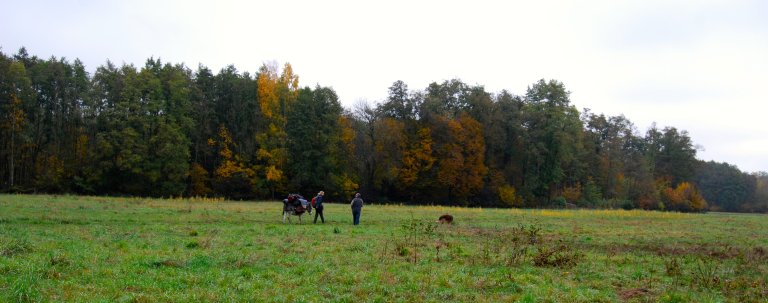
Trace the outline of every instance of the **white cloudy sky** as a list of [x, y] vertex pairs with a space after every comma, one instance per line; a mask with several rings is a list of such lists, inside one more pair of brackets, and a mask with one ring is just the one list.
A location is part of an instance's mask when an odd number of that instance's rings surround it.
[[46, 58], [52, 56], [81, 59], [91, 71], [108, 60], [140, 66], [152, 55], [166, 62], [183, 63], [195, 70], [200, 63], [216, 71], [231, 63], [241, 71], [255, 72], [265, 62], [291, 62], [303, 85], [333, 86], [347, 108], [361, 100], [381, 101], [394, 80], [403, 80], [413, 89], [424, 89], [429, 82], [458, 78], [466, 83], [484, 85], [491, 93], [504, 89], [523, 95], [527, 86], [541, 78], [561, 80], [571, 92], [575, 106], [610, 115], [624, 114], [643, 132], [655, 121], [659, 127], [672, 126], [689, 131], [694, 143], [700, 145], [699, 159], [733, 163], [746, 172], [768, 171], [768, 97], [768, 0], [650, 0], [440, 1], [397, 0], [377, 1], [192, 1], [0, 0], [0, 46], [5, 54], [13, 54], [23, 45], [31, 54]]

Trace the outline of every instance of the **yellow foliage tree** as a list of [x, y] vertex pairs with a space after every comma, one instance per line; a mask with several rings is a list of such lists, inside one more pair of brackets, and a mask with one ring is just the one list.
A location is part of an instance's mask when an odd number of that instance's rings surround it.
[[276, 64], [264, 64], [260, 69], [256, 80], [257, 84], [257, 96], [262, 114], [267, 119], [272, 119], [274, 114], [279, 111], [278, 79]]
[[567, 202], [571, 203], [575, 203], [581, 199], [582, 195], [582, 191], [581, 184], [577, 183], [576, 185], [572, 186], [567, 186], [563, 188], [562, 196], [566, 199]]
[[702, 211], [706, 209], [707, 203], [699, 191], [694, 185], [687, 182], [683, 182], [675, 189], [693, 211]]
[[399, 172], [399, 181], [401, 185], [406, 188], [411, 188], [419, 178], [419, 174], [430, 170], [435, 162], [435, 158], [432, 154], [432, 147], [433, 143], [430, 130], [427, 127], [419, 129], [417, 134], [419, 139], [408, 149], [403, 153], [402, 166]]
[[452, 119], [442, 118], [447, 131], [447, 140], [439, 148], [437, 178], [438, 183], [448, 188], [449, 199], [453, 196], [463, 199], [483, 187], [483, 179], [488, 171], [484, 163], [485, 149], [485, 144], [480, 123], [466, 114], [462, 114], [458, 119]]
[[498, 192], [500, 200], [507, 205], [513, 207], [518, 207], [523, 205], [523, 198], [518, 195], [516, 190], [514, 186], [509, 185], [505, 185], [498, 188]]
[[284, 102], [290, 102], [295, 101], [298, 97], [299, 83], [299, 79], [298, 75], [294, 74], [292, 67], [289, 63], [286, 63], [283, 68], [283, 71], [280, 77], [278, 85], [279, 89], [279, 93], [280, 99]]
[[220, 163], [214, 172], [214, 179], [217, 187], [223, 190], [225, 194], [233, 194], [234, 196], [247, 197], [253, 194], [253, 189], [257, 182], [256, 174], [254, 170], [246, 166], [241, 159], [241, 157], [233, 152], [230, 147], [234, 145], [233, 140], [226, 127], [221, 126], [219, 130], [219, 142], [209, 140], [209, 143], [218, 143], [219, 147]]
[[707, 207], [707, 203], [698, 190], [694, 185], [687, 182], [682, 182], [675, 187], [674, 189], [670, 187], [664, 188], [661, 193], [662, 199], [670, 210], [687, 211], [704, 211]]
[[286, 113], [287, 109], [297, 100], [299, 87], [298, 76], [293, 73], [293, 69], [289, 63], [285, 64], [282, 72], [278, 77], [278, 69], [275, 63], [263, 65], [260, 69], [257, 78], [257, 96], [261, 112], [264, 118], [259, 128], [260, 132], [256, 138], [259, 145], [256, 157], [259, 162], [256, 166], [257, 172], [267, 183], [273, 198], [276, 191], [281, 190], [286, 187], [285, 169], [287, 158], [286, 141], [288, 137], [286, 131], [287, 122]]
[[191, 184], [190, 183], [189, 196], [205, 196], [209, 195], [212, 191], [208, 185], [209, 179], [208, 175], [208, 171], [203, 167], [197, 163], [193, 163], [190, 168], [190, 173], [189, 173]]

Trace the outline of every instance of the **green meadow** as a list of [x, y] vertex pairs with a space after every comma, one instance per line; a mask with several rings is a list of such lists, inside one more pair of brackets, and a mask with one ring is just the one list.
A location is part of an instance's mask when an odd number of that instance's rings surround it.
[[[0, 195], [0, 302], [768, 302], [768, 216], [724, 213], [690, 214], [664, 212], [609, 210], [549, 210], [493, 209], [368, 204], [363, 210], [360, 226], [353, 226], [348, 203], [326, 203], [326, 224], [314, 224], [306, 214], [302, 223], [282, 224], [281, 202], [239, 202], [201, 199], [155, 199], [67, 196]], [[445, 212], [454, 216], [454, 224], [437, 224], [436, 219]]]

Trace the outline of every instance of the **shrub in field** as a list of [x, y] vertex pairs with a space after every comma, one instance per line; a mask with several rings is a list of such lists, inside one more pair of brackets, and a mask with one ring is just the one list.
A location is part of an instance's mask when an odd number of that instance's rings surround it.
[[432, 222], [423, 222], [413, 219], [410, 222], [402, 224], [400, 228], [404, 231], [402, 241], [397, 244], [397, 254], [404, 257], [410, 255], [410, 260], [414, 263], [418, 262], [419, 248], [428, 246], [428, 242], [432, 241], [432, 238], [435, 236], [436, 224]]
[[528, 249], [528, 245], [514, 245], [514, 242], [513, 245], [507, 249], [506, 258], [505, 262], [507, 266], [517, 265], [523, 263], [527, 254]]
[[562, 242], [555, 245], [541, 245], [537, 246], [537, 251], [533, 257], [534, 266], [545, 267], [564, 267], [575, 266], [584, 255], [571, 246]]
[[535, 224], [525, 225], [520, 223], [518, 226], [511, 228], [507, 234], [501, 237], [500, 237], [498, 245], [500, 246], [499, 250], [502, 255], [503, 262], [507, 266], [512, 266], [521, 264], [526, 262], [529, 250], [535, 245], [542, 243], [543, 239], [541, 232], [542, 228]]
[[522, 224], [517, 225], [519, 226], [511, 228], [510, 237], [511, 242], [518, 242], [522, 241], [532, 245], [535, 244], [540, 243], [541, 239], [542, 239], [540, 234], [542, 229], [541, 227], [535, 224], [526, 225]]
[[691, 273], [692, 281], [693, 286], [695, 286], [712, 289], [713, 288], [718, 288], [723, 280], [721, 276], [721, 271], [718, 264], [712, 261], [705, 260], [700, 258], [694, 265], [693, 269]]

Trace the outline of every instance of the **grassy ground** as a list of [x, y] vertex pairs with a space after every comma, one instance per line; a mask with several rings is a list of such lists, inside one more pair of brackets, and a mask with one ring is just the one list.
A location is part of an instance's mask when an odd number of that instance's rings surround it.
[[[58, 196], [0, 195], [0, 301], [145, 302], [214, 302], [218, 301], [287, 302], [446, 302], [768, 302], [768, 215], [690, 214], [613, 210], [531, 210], [369, 205], [364, 208], [360, 226], [352, 226], [348, 204], [326, 204], [326, 224], [314, 224], [304, 215], [304, 224], [281, 224], [281, 203]], [[433, 222], [444, 212], [455, 216], [454, 225], [439, 225]]]

